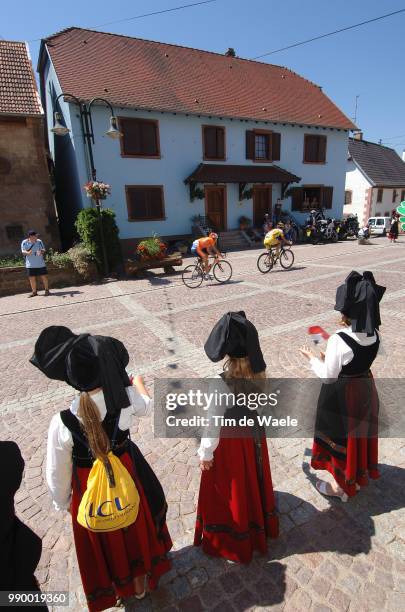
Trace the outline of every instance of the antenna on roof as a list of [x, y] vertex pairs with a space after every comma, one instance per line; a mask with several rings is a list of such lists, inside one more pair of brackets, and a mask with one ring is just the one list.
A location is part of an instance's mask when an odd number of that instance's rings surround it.
[[358, 98], [359, 100], [360, 95], [356, 95], [355, 100], [355, 109], [354, 114], [353, 121], [356, 125], [357, 120], [358, 102]]

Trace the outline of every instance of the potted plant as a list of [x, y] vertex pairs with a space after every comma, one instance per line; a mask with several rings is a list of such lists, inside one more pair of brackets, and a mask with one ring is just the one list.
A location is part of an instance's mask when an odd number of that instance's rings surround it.
[[160, 260], [165, 258], [167, 249], [167, 245], [163, 242], [162, 242], [157, 234], [155, 234], [151, 237], [143, 240], [138, 244], [136, 251], [137, 256], [142, 260]]
[[106, 199], [111, 192], [111, 186], [108, 184], [101, 181], [97, 181], [93, 180], [85, 184], [84, 187], [87, 197], [96, 200], [102, 200]]
[[243, 215], [238, 219], [240, 231], [241, 230], [244, 230], [248, 229], [251, 225], [252, 221], [247, 217]]

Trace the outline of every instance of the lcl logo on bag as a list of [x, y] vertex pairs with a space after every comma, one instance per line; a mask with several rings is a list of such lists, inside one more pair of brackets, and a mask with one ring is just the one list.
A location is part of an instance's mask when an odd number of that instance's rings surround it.
[[[110, 500], [107, 500], [103, 502], [98, 506], [96, 514], [99, 517], [106, 517], [111, 516], [115, 513], [111, 511], [108, 515], [103, 512], [103, 507], [108, 504], [114, 504], [119, 512], [122, 512], [131, 505], [128, 503], [126, 506], [122, 507], [120, 497], [115, 497], [114, 501]], [[93, 504], [92, 501], [89, 505], [89, 509], [88, 513], [86, 507], [86, 513], [89, 518], [93, 518], [95, 515], [93, 511]]]

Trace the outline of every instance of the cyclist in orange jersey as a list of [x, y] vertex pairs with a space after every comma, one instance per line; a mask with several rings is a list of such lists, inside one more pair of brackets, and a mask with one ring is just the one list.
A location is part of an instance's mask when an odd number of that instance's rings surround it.
[[215, 254], [219, 257], [221, 254], [216, 245], [217, 244], [218, 236], [215, 232], [211, 232], [208, 236], [202, 237], [194, 241], [191, 248], [191, 253], [196, 254], [201, 258], [204, 272], [207, 277], [210, 267], [208, 263], [208, 258], [209, 254]]

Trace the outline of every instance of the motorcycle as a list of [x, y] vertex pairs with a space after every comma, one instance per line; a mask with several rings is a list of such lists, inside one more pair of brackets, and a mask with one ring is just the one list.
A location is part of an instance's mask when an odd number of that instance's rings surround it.
[[357, 215], [350, 215], [350, 216], [346, 218], [345, 223], [347, 230], [347, 236], [350, 237], [355, 237], [355, 239], [358, 235], [359, 229], [359, 223]]
[[338, 239], [341, 240], [347, 240], [348, 235], [348, 231], [346, 221], [335, 220], [335, 228], [338, 235]]
[[330, 218], [324, 219], [318, 218], [315, 222], [313, 218], [309, 217], [303, 229], [307, 240], [314, 244], [321, 242], [338, 242], [338, 232], [335, 225], [335, 220]]

